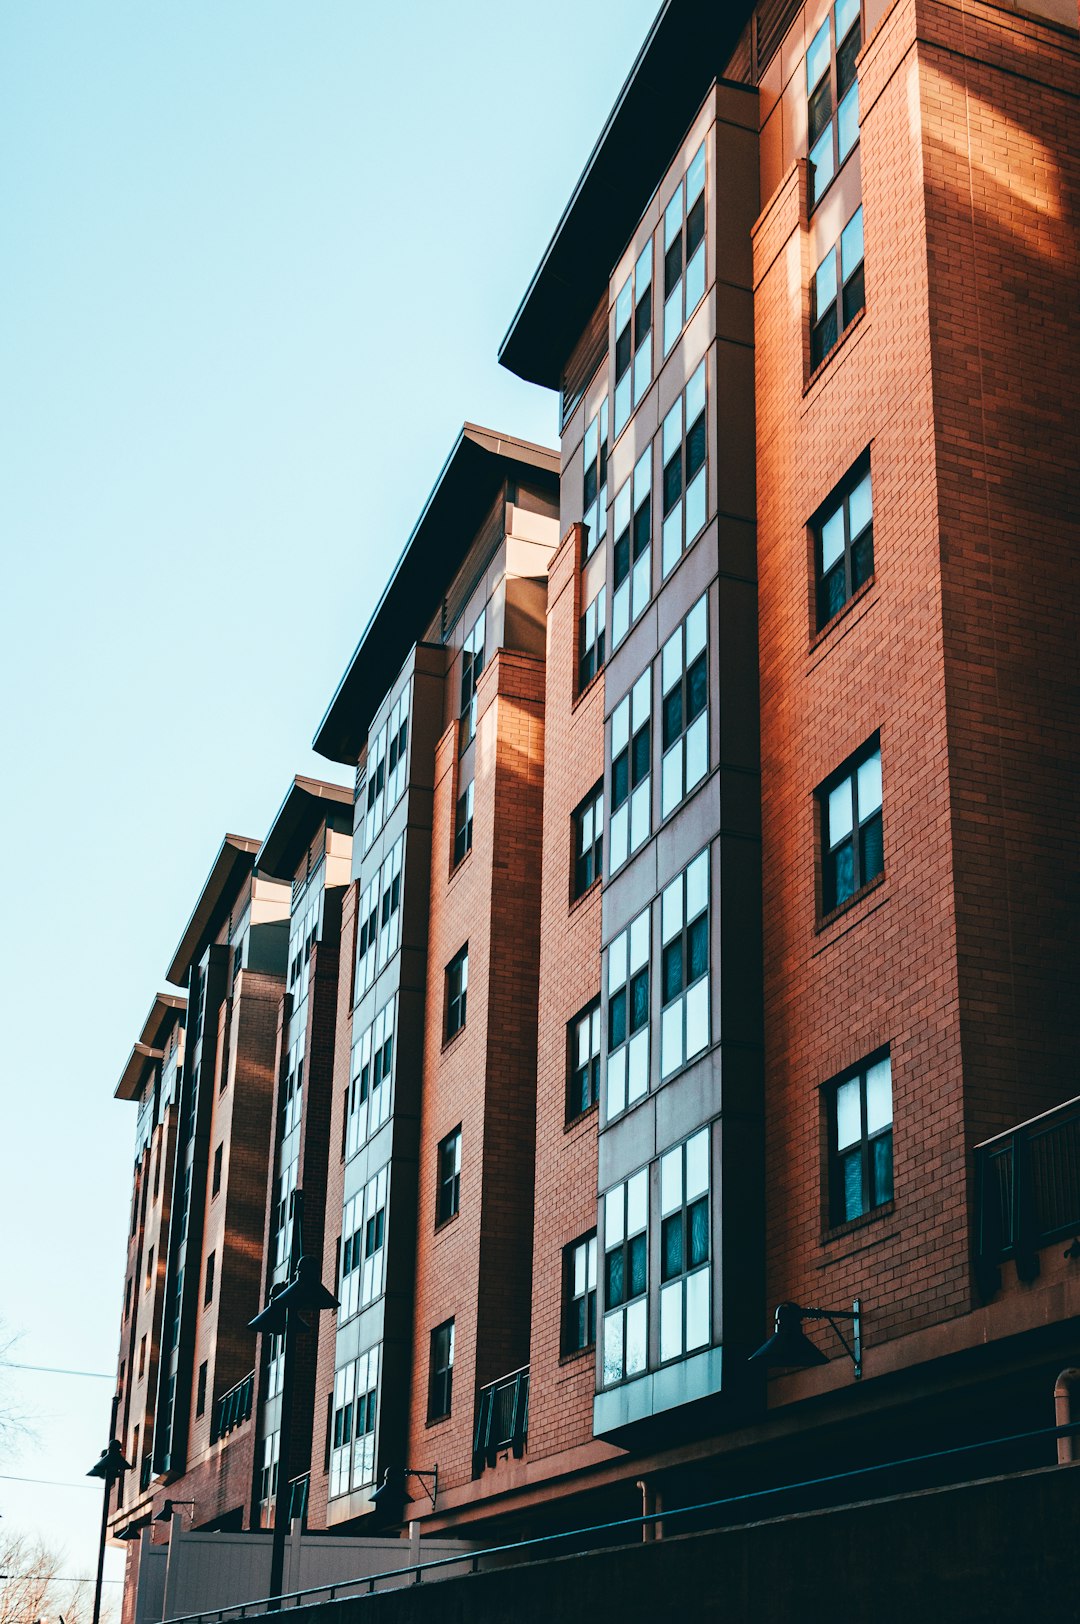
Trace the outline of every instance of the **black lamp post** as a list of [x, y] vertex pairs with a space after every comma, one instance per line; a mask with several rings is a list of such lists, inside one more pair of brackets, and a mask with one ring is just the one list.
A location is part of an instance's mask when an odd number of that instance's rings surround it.
[[[89, 1470], [86, 1475], [101, 1479], [104, 1485], [102, 1514], [93, 1613], [93, 1624], [99, 1624], [102, 1598], [104, 1558], [106, 1545], [110, 1494], [113, 1486], [124, 1471], [132, 1469], [131, 1464], [124, 1458], [119, 1440], [113, 1437], [106, 1450], [102, 1451], [99, 1459]], [[117, 1408], [114, 1404], [114, 1424]]]
[[[775, 1310], [774, 1333], [749, 1357], [749, 1361], [790, 1369], [811, 1368], [829, 1363], [827, 1357], [802, 1331], [802, 1320], [824, 1320], [829, 1322], [854, 1366], [854, 1379], [859, 1380], [862, 1374], [861, 1299], [855, 1298], [851, 1310], [828, 1310], [786, 1302], [779, 1304]], [[838, 1319], [850, 1321], [852, 1326], [852, 1341], [850, 1345], [837, 1323]]]
[[[279, 1609], [283, 1581], [285, 1536], [288, 1510], [290, 1437], [292, 1420], [293, 1380], [293, 1348], [297, 1331], [309, 1329], [301, 1316], [335, 1308], [339, 1300], [321, 1284], [319, 1264], [314, 1257], [300, 1255], [290, 1281], [282, 1288], [273, 1290], [267, 1306], [250, 1323], [250, 1328], [262, 1334], [284, 1335], [284, 1359], [282, 1375], [278, 1469], [271, 1554], [269, 1605], [271, 1609]], [[300, 1192], [296, 1191], [295, 1212], [298, 1218]]]
[[431, 1469], [400, 1468], [388, 1466], [385, 1470], [382, 1483], [375, 1489], [371, 1496], [372, 1505], [381, 1509], [385, 1506], [399, 1505], [404, 1501], [409, 1477], [419, 1479], [428, 1496], [433, 1510], [436, 1506], [438, 1487], [438, 1463]]

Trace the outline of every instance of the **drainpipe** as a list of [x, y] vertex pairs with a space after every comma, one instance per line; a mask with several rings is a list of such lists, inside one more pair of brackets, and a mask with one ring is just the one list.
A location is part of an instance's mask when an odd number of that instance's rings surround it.
[[[1070, 1367], [1062, 1370], [1056, 1380], [1054, 1391], [1055, 1413], [1055, 1425], [1061, 1427], [1080, 1420], [1080, 1406], [1077, 1402], [1077, 1395], [1080, 1391], [1080, 1368]], [[1080, 1434], [1069, 1434], [1057, 1438], [1057, 1455], [1059, 1464], [1068, 1464], [1080, 1459]]]
[[[637, 1480], [636, 1485], [642, 1496], [642, 1518], [657, 1518], [662, 1509], [662, 1497], [659, 1491], [645, 1479]], [[642, 1542], [650, 1543], [659, 1540], [663, 1537], [663, 1525], [661, 1520], [642, 1521]], [[1075, 1373], [1080, 1377], [1080, 1372]]]

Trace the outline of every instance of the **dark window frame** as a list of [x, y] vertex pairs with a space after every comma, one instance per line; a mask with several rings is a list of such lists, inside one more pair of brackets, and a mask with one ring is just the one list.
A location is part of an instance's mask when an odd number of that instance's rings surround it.
[[594, 415], [587, 424], [583, 442], [583, 480], [581, 557], [583, 563], [593, 556], [606, 535], [607, 517], [609, 440], [608, 435], [608, 396], [605, 391]]
[[[865, 307], [863, 208], [861, 202], [844, 226], [839, 237], [819, 263], [811, 280], [810, 367], [813, 374], [822, 365], [838, 344], [843, 334]], [[848, 269], [846, 265], [846, 238], [857, 220], [858, 258]], [[822, 309], [822, 275], [828, 266], [831, 276], [832, 290]]]
[[[600, 1090], [600, 1058], [603, 1046], [603, 1029], [601, 1015], [601, 999], [598, 995], [569, 1022], [567, 1030], [567, 1066], [566, 1125], [577, 1122], [598, 1104]], [[587, 1028], [588, 1057], [582, 1063], [580, 1038], [583, 1028]]]
[[216, 1280], [216, 1249], [207, 1254], [204, 1277], [204, 1287], [203, 1304], [204, 1308], [212, 1304]]
[[[869, 449], [853, 465], [817, 510], [810, 525], [813, 542], [815, 632], [822, 632], [834, 621], [856, 594], [874, 577], [874, 551], [873, 498]], [[838, 516], [842, 525], [843, 545], [840, 555], [826, 568], [824, 561], [825, 532]], [[869, 517], [854, 534], [851, 505], [853, 497], [866, 485]], [[837, 582], [842, 596], [837, 598]]]
[[[597, 1231], [595, 1227], [563, 1248], [563, 1296], [561, 1356], [567, 1358], [595, 1347], [597, 1322], [598, 1248]], [[583, 1254], [584, 1287], [581, 1292], [576, 1291], [578, 1257]], [[590, 1286], [590, 1261], [592, 1282]]]
[[583, 693], [604, 667], [606, 656], [606, 583], [603, 583], [580, 617], [578, 627], [578, 693]]
[[439, 1142], [437, 1153], [437, 1179], [435, 1225], [437, 1230], [457, 1216], [460, 1210], [460, 1185], [462, 1125], [460, 1124]]
[[223, 1162], [223, 1141], [215, 1149], [213, 1164], [211, 1195], [212, 1200], [219, 1194], [222, 1182]]
[[445, 973], [445, 1007], [444, 1036], [445, 1042], [449, 1043], [465, 1028], [467, 1015], [468, 963], [468, 943], [466, 943], [447, 965]]
[[454, 1346], [454, 1318], [449, 1318], [430, 1332], [428, 1399], [427, 1420], [429, 1424], [448, 1418], [452, 1413]]
[[457, 798], [455, 810], [455, 828], [452, 866], [456, 868], [472, 850], [473, 842], [475, 795], [475, 777], [469, 781], [464, 791]]
[[[876, 733], [825, 780], [816, 792], [819, 830], [820, 914], [822, 920], [851, 905], [867, 887], [877, 882], [884, 872], [883, 811], [883, 790], [877, 803], [860, 811], [859, 772], [877, 757], [878, 776], [881, 780], [881, 751], [880, 734]], [[850, 787], [852, 820], [850, 830], [833, 841], [829, 814], [830, 799], [846, 782]], [[850, 850], [850, 882], [847, 877], [843, 853]]]
[[206, 1410], [208, 1367], [208, 1361], [203, 1361], [199, 1367], [197, 1375], [196, 1402], [196, 1418], [202, 1417]]
[[574, 902], [582, 897], [602, 878], [603, 862], [604, 788], [602, 778], [571, 813], [572, 835], [572, 872], [571, 895]]
[[[874, 1052], [826, 1083], [822, 1091], [827, 1141], [827, 1187], [825, 1209], [829, 1227], [836, 1228], [867, 1219], [888, 1208], [894, 1199], [894, 1161], [893, 1146], [895, 1105], [892, 1084], [890, 1048], [886, 1046]], [[868, 1128], [868, 1095], [867, 1082], [870, 1072], [884, 1062], [889, 1066], [889, 1121], [871, 1133]], [[860, 1135], [841, 1148], [839, 1144], [838, 1101], [841, 1088], [857, 1081], [859, 1093]], [[848, 1198], [851, 1194], [846, 1177], [849, 1162], [857, 1167], [859, 1186], [857, 1198], [858, 1210], [849, 1210]]]

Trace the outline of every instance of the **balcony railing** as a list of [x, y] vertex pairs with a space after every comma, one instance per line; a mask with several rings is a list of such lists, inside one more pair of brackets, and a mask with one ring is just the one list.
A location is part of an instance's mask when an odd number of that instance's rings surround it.
[[500, 1451], [511, 1450], [517, 1459], [524, 1454], [528, 1427], [529, 1365], [481, 1388], [478, 1393], [473, 1455], [473, 1475], [478, 1475], [486, 1466], [494, 1467]]
[[252, 1412], [255, 1372], [253, 1370], [218, 1400], [214, 1438], [220, 1439], [249, 1419]]
[[1080, 1233], [1080, 1098], [1075, 1098], [978, 1146], [975, 1151], [976, 1191], [976, 1275], [982, 1295], [990, 1297], [1001, 1287], [1000, 1263], [1011, 1258], [1019, 1278], [1028, 1282], [1039, 1276], [1039, 1249]]

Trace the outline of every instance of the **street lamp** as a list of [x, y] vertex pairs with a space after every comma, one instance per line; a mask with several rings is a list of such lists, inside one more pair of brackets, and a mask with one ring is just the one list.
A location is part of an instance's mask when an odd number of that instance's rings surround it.
[[267, 1306], [249, 1322], [250, 1328], [261, 1334], [283, 1335], [284, 1339], [284, 1358], [282, 1375], [277, 1487], [275, 1502], [269, 1594], [270, 1610], [279, 1609], [283, 1580], [289, 1472], [289, 1451], [292, 1420], [293, 1383], [293, 1346], [297, 1329], [309, 1329], [301, 1316], [335, 1308], [339, 1300], [321, 1284], [319, 1262], [312, 1256], [300, 1255], [291, 1280], [283, 1287], [273, 1289]]
[[174, 1500], [170, 1498], [166, 1498], [163, 1503], [161, 1509], [155, 1516], [153, 1521], [163, 1523], [171, 1523], [175, 1508], [182, 1506], [190, 1508], [190, 1518], [192, 1522], [196, 1503], [192, 1500]]
[[[792, 1369], [810, 1368], [827, 1364], [828, 1358], [802, 1331], [802, 1320], [825, 1320], [829, 1322], [854, 1366], [854, 1380], [862, 1377], [861, 1299], [855, 1298], [851, 1310], [827, 1310], [788, 1302], [779, 1304], [775, 1310], [774, 1333], [749, 1358], [749, 1362], [759, 1361], [764, 1364]], [[837, 1323], [837, 1319], [852, 1321], [852, 1341], [850, 1345]]]
[[432, 1469], [421, 1469], [392, 1467], [388, 1466], [385, 1470], [382, 1483], [371, 1494], [371, 1504], [376, 1507], [405, 1500], [408, 1478], [418, 1478], [427, 1494], [433, 1510], [435, 1509], [438, 1490], [438, 1464]]
[[119, 1440], [113, 1437], [106, 1450], [102, 1451], [99, 1459], [85, 1475], [101, 1479], [104, 1485], [102, 1514], [92, 1624], [99, 1624], [102, 1598], [104, 1560], [106, 1544], [110, 1494], [114, 1484], [124, 1471], [132, 1469], [131, 1464], [124, 1458]]

